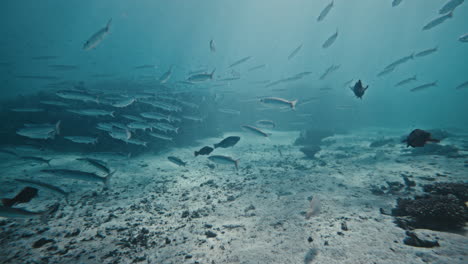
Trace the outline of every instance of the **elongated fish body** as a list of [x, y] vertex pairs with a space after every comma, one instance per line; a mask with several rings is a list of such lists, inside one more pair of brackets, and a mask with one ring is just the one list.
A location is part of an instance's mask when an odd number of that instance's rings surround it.
[[463, 83], [462, 83], [456, 87], [456, 89], [460, 89], [468, 87], [468, 81], [467, 81]]
[[38, 124], [31, 126], [27, 126], [29, 125], [25, 124], [25, 127], [20, 129], [16, 132], [17, 134], [22, 136], [34, 139], [54, 139], [56, 135], [60, 135], [60, 125], [61, 121], [58, 121], [55, 125], [45, 124]]
[[145, 120], [139, 117], [131, 115], [122, 115], [122, 117], [123, 117], [136, 122], [145, 122]]
[[466, 34], [465, 34], [459, 37], [459, 41], [462, 42], [468, 42], [468, 33]]
[[395, 87], [402, 86], [409, 83], [417, 80], [417, 76], [415, 75], [413, 76], [408, 78], [401, 81], [394, 85], [397, 86]]
[[425, 31], [425, 30], [429, 30], [441, 24], [448, 19], [453, 17], [453, 12], [451, 12], [447, 14], [434, 19], [424, 26], [422, 30]]
[[320, 80], [324, 80], [328, 75], [334, 72], [340, 68], [340, 65], [332, 65], [328, 68], [327, 68], [325, 72], [320, 76]]
[[130, 139], [132, 135], [131, 135], [130, 131], [126, 130], [118, 129], [112, 129], [109, 133], [108, 132], [109, 136], [115, 139], [120, 140], [126, 142]]
[[276, 125], [273, 121], [269, 120], [258, 120], [257, 122], [256, 120], [256, 125], [262, 127], [266, 128], [270, 128], [271, 129], [276, 127]]
[[44, 110], [45, 109], [37, 108], [14, 108], [10, 110], [14, 112], [25, 113], [32, 113], [43, 112]]
[[410, 60], [414, 58], [414, 54], [413, 54], [406, 56], [399, 59], [386, 66], [385, 69], [393, 69], [397, 66], [401, 64], [405, 63]]
[[212, 52], [216, 52], [216, 46], [214, 40], [210, 40], [210, 44], [209, 42], [210, 47], [210, 51]]
[[331, 1], [321, 12], [318, 18], [317, 19], [318, 22], [323, 21], [328, 14], [332, 8], [334, 4], [334, 1]]
[[283, 107], [287, 106], [294, 110], [297, 103], [297, 100], [289, 101], [285, 99], [281, 98], [273, 97], [266, 97], [268, 98], [264, 98], [260, 99], [261, 102], [266, 104]]
[[229, 66], [228, 68], [232, 68], [232, 67], [236, 66], [245, 62], [251, 58], [251, 56], [246, 56], [248, 57], [245, 57], [237, 61], [236, 61]]
[[131, 138], [127, 140], [127, 143], [140, 146], [147, 147], [148, 142], [143, 141], [135, 138]]
[[242, 125], [241, 127], [246, 130], [258, 136], [260, 136], [268, 138], [269, 136], [269, 134], [265, 132], [260, 129], [253, 126], [247, 125]]
[[45, 215], [46, 211], [42, 212], [33, 212], [18, 208], [7, 207], [5, 206], [0, 206], [0, 215], [1, 217], [10, 218], [20, 219], [35, 218], [40, 218], [44, 213]]
[[173, 139], [173, 138], [162, 134], [151, 132], [148, 133], [148, 134], [153, 137], [163, 140], [167, 141], [171, 141], [172, 143]]
[[94, 34], [87, 40], [83, 46], [83, 49], [86, 50], [90, 50], [94, 48], [100, 44], [108, 34], [110, 29], [110, 24], [111, 26], [112, 19], [110, 19], [105, 27], [101, 29]]
[[186, 80], [189, 82], [195, 83], [196, 82], [202, 82], [213, 79], [214, 74], [215, 70], [214, 70], [210, 73], [204, 73], [196, 74], [191, 76]]
[[171, 122], [171, 117], [168, 115], [163, 114], [155, 112], [143, 112], [145, 113], [140, 113], [141, 116], [148, 119], [157, 120], [165, 120], [169, 122]]
[[98, 103], [98, 102], [97, 98], [89, 94], [80, 92], [63, 90], [65, 91], [60, 91], [56, 92], [56, 95], [62, 98], [70, 100], [76, 100], [86, 102], [90, 101], [93, 102]]
[[70, 105], [68, 104], [63, 102], [50, 100], [43, 100], [45, 101], [40, 101], [41, 104], [49, 105], [51, 106], [66, 107]]
[[401, 5], [402, 0], [393, 0], [392, 3], [392, 7], [395, 7], [399, 5], [400, 3]]
[[426, 56], [438, 51], [438, 47], [434, 47], [436, 48], [432, 48], [430, 49], [424, 50], [415, 54], [415, 57], [421, 57]]
[[162, 75], [161, 76], [159, 79], [159, 82], [162, 84], [166, 83], [170, 78], [172, 74], [173, 67], [171, 66], [169, 70]]
[[91, 165], [103, 172], [107, 174], [110, 174], [111, 172], [107, 165], [107, 163], [101, 160], [90, 158], [77, 158], [78, 161], [82, 161], [86, 162]]
[[153, 127], [159, 130], [164, 131], [171, 131], [176, 133], [177, 135], [178, 133], [179, 127], [175, 127], [167, 123], [157, 123], [153, 125]]
[[262, 65], [255, 66], [248, 69], [249, 72], [253, 71], [266, 67], [266, 64], [260, 64]]
[[109, 173], [106, 177], [102, 177], [97, 175], [94, 173], [76, 170], [62, 169], [45, 169], [40, 171], [42, 172], [66, 178], [85, 181], [92, 182], [102, 183], [107, 187], [109, 187], [111, 177], [112, 177], [115, 172]]
[[389, 69], [385, 69], [378, 73], [377, 76], [380, 77], [387, 75], [392, 72], [393, 72], [395, 68], [387, 68]]
[[80, 110], [68, 110], [68, 112], [74, 113], [79, 115], [95, 117], [104, 116], [109, 116], [114, 117], [114, 113], [113, 111], [109, 111], [98, 109], [82, 109]]
[[187, 163], [183, 161], [179, 158], [173, 156], [169, 156], [168, 159], [171, 162], [179, 166], [186, 166]]
[[323, 43], [322, 48], [327, 48], [331, 46], [336, 40], [338, 36], [338, 30], [332, 35]]
[[426, 89], [430, 87], [437, 86], [437, 81], [431, 83], [427, 83], [413, 88], [409, 91], [413, 91], [412, 92], [421, 90]]
[[445, 14], [449, 12], [453, 12], [456, 8], [464, 2], [464, 0], [450, 0], [439, 10], [439, 14]]
[[240, 137], [238, 136], [230, 136], [226, 138], [225, 138], [221, 141], [219, 143], [215, 143], [214, 146], [214, 148], [225, 148], [232, 147], [238, 143], [240, 139]]
[[41, 157], [29, 156], [21, 156], [20, 158], [25, 160], [29, 160], [39, 163], [44, 163], [48, 165], [49, 167], [50, 165], [50, 161], [53, 159], [45, 159]]
[[239, 110], [229, 109], [221, 108], [223, 109], [218, 109], [218, 111], [225, 114], [236, 115], [240, 115], [240, 111]]
[[72, 142], [82, 144], [91, 144], [93, 145], [98, 143], [98, 138], [83, 136], [65, 136], [64, 138]]
[[124, 108], [129, 106], [133, 104], [136, 100], [133, 98], [130, 98], [126, 99], [120, 100], [111, 104], [113, 105], [111, 106], [119, 108]]
[[126, 125], [129, 129], [138, 130], [144, 130], [142, 131], [148, 130], [146, 129], [152, 130], [152, 126], [149, 124], [145, 122], [132, 122]]
[[289, 54], [288, 59], [289, 60], [296, 56], [299, 51], [301, 50], [303, 45], [302, 44], [300, 45], [296, 48]]
[[49, 190], [50, 191], [57, 193], [66, 197], [68, 197], [69, 193], [67, 192], [66, 192], [60, 188], [50, 184], [39, 181], [27, 179], [15, 179], [15, 181], [16, 181], [30, 185], [34, 185], [34, 186]]
[[220, 164], [234, 165], [236, 169], [237, 171], [238, 169], [238, 164], [239, 160], [236, 160], [231, 157], [227, 156], [219, 155], [212, 155], [208, 157], [208, 159], [215, 163]]

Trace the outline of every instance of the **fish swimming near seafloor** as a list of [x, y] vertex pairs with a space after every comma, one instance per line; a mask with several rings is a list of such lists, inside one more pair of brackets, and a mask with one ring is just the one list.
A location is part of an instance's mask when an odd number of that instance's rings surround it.
[[77, 158], [76, 160], [85, 162], [91, 165], [106, 174], [110, 174], [111, 172], [110, 168], [108, 167], [107, 163], [101, 160], [92, 158], [82, 157], [84, 158]]
[[214, 144], [214, 148], [226, 148], [231, 147], [237, 144], [240, 139], [240, 137], [238, 136], [230, 136], [223, 139], [223, 140], [218, 143]]
[[13, 198], [4, 198], [1, 200], [3, 205], [6, 207], [11, 207], [17, 204], [22, 203], [26, 203], [30, 201], [34, 198], [37, 197], [38, 190], [35, 188], [29, 187], [25, 187]]
[[112, 23], [112, 17], [108, 22], [106, 26], [98, 31], [94, 34], [84, 43], [83, 48], [85, 50], [90, 50], [94, 48], [100, 44], [108, 34], [110, 29], [111, 21]]
[[98, 138], [85, 136], [65, 136], [64, 139], [66, 139], [72, 142], [82, 144], [89, 144], [94, 145], [98, 143]]
[[199, 155], [209, 155], [214, 149], [214, 148], [207, 146], [206, 146], [202, 148], [198, 151], [196, 151], [194, 152], [194, 156], [197, 157]]
[[251, 133], [255, 135], [260, 136], [267, 138], [272, 134], [268, 133], [267, 133], [258, 128], [255, 127], [250, 125], [241, 125], [241, 129], [242, 128]]
[[49, 216], [49, 215], [58, 210], [59, 204], [57, 203], [47, 209], [47, 210], [39, 212], [34, 212], [28, 211], [24, 209], [7, 207], [5, 206], [0, 206], [0, 217], [3, 217], [17, 219], [21, 219], [38, 218], [40, 219], [42, 223], [46, 223]]
[[45, 169], [40, 171], [46, 173], [61, 177], [66, 178], [85, 181], [102, 183], [106, 186], [105, 187], [109, 188], [110, 184], [111, 177], [115, 174], [116, 170], [108, 174], [104, 177], [98, 175], [94, 173], [77, 170], [63, 169]]
[[56, 135], [60, 135], [60, 127], [61, 121], [58, 121], [55, 125], [51, 124], [25, 124], [24, 127], [16, 131], [16, 134], [33, 139], [54, 139]]
[[422, 147], [429, 142], [433, 142], [437, 143], [441, 141], [437, 139], [433, 139], [431, 136], [431, 133], [428, 132], [420, 129], [414, 129], [403, 142], [406, 143], [408, 148], [410, 146], [414, 148], [417, 147]]
[[186, 166], [187, 163], [183, 161], [179, 158], [174, 156], [170, 156], [169, 155], [168, 160], [171, 162], [179, 166]]
[[453, 11], [447, 14], [434, 19], [425, 25], [422, 29], [423, 31], [431, 29], [441, 24], [448, 19], [453, 17]]
[[24, 160], [28, 160], [33, 161], [39, 163], [44, 163], [48, 165], [49, 167], [50, 165], [50, 161], [53, 159], [46, 159], [41, 157], [29, 156], [20, 156], [20, 158]]
[[237, 171], [238, 169], [239, 158], [238, 160], [232, 158], [232, 157], [221, 155], [211, 155], [213, 156], [209, 156], [208, 159], [215, 163], [219, 164], [223, 164], [234, 165]]
[[57, 193], [66, 197], [66, 198], [70, 195], [68, 194], [70, 193], [66, 192], [58, 187], [54, 186], [50, 184], [35, 180], [27, 179], [15, 179], [15, 181], [27, 184], [34, 185], [38, 187], [46, 189], [53, 192]]
[[110, 111], [99, 109], [78, 109], [74, 110], [70, 109], [66, 111], [73, 113], [84, 116], [98, 117], [101, 116], [109, 116], [114, 117], [114, 111]]
[[318, 18], [317, 19], [318, 22], [323, 21], [328, 14], [332, 8], [334, 4], [334, 1], [331, 1], [321, 12]]
[[162, 84], [166, 83], [170, 78], [172, 74], [173, 66], [171, 66], [168, 71], [167, 71], [160, 76], [159, 81]]

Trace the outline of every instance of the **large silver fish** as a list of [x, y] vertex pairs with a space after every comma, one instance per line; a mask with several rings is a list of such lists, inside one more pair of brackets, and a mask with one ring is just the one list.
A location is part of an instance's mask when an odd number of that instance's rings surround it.
[[104, 38], [108, 35], [110, 28], [111, 23], [112, 21], [112, 17], [108, 22], [106, 26], [98, 31], [94, 34], [84, 43], [83, 48], [85, 50], [90, 50], [94, 48], [102, 42]]
[[98, 109], [81, 109], [77, 110], [68, 110], [68, 112], [74, 113], [79, 115], [96, 117], [101, 116], [109, 116], [114, 117], [114, 111], [109, 111]]
[[65, 136], [64, 138], [72, 142], [82, 144], [90, 144], [94, 145], [98, 143], [98, 138], [93, 137], [81, 136]]
[[51, 124], [25, 124], [25, 127], [20, 129], [16, 132], [19, 135], [30, 138], [35, 139], [54, 139], [56, 135], [60, 135], [60, 127], [61, 121], [58, 121], [55, 125]]
[[202, 73], [193, 75], [189, 77], [188, 77], [187, 81], [190, 82], [194, 83], [198, 82], [202, 82], [213, 79], [213, 77], [215, 72], [215, 68], [211, 73]]
[[209, 156], [208, 159], [215, 163], [219, 164], [223, 164], [234, 165], [236, 169], [237, 171], [238, 169], [238, 165], [239, 161], [238, 159], [236, 160], [231, 157], [227, 156], [219, 155], [211, 155], [213, 156]]
[[268, 97], [260, 99], [260, 102], [271, 105], [282, 107], [289, 107], [294, 110], [298, 100], [296, 100], [290, 101], [282, 98], [274, 97]]

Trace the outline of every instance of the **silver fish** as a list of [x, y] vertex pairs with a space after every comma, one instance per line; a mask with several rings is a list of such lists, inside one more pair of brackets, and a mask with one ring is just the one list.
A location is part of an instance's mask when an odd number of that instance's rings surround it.
[[251, 56], [246, 56], [248, 57], [245, 57], [236, 61], [229, 66], [228, 68], [232, 68], [232, 67], [236, 66], [245, 62], [251, 58]]
[[412, 92], [421, 90], [426, 89], [430, 87], [437, 86], [437, 81], [430, 83], [428, 83], [415, 87], [410, 90]]
[[164, 140], [169, 141], [173, 141], [173, 138], [168, 136], [157, 133], [151, 132], [148, 133], [148, 134], [153, 137]]
[[83, 48], [85, 50], [90, 50], [94, 48], [102, 42], [104, 38], [108, 35], [110, 28], [111, 23], [112, 21], [112, 17], [108, 22], [106, 26], [98, 31], [94, 34], [84, 43]]
[[14, 108], [10, 110], [14, 112], [28, 113], [32, 113], [43, 112], [44, 110], [45, 109], [37, 108]]
[[65, 196], [66, 200], [68, 198], [69, 194], [70, 193], [66, 192], [60, 188], [50, 184], [39, 181], [28, 179], [16, 179], [14, 180], [23, 183], [25, 183], [29, 185], [34, 185], [48, 190], [59, 194]]
[[109, 111], [98, 109], [82, 109], [78, 110], [66, 110], [69, 112], [74, 113], [79, 115], [96, 117], [101, 116], [109, 116], [114, 117], [114, 111]]
[[395, 83], [395, 87], [401, 86], [417, 80], [417, 76], [415, 75], [413, 76], [408, 78], [401, 81], [396, 84]]
[[68, 90], [62, 90], [64, 91], [60, 91], [56, 92], [56, 95], [62, 98], [72, 100], [77, 100], [85, 102], [91, 101], [92, 102], [98, 103], [98, 101], [96, 97], [90, 94], [86, 93]]
[[236, 115], [240, 115], [240, 111], [232, 109], [218, 109], [219, 112], [226, 114]]
[[144, 141], [134, 138], [131, 138], [127, 140], [127, 143], [140, 146], [147, 147], [147, 145], [148, 143]]
[[139, 130], [148, 130], [146, 129], [152, 130], [152, 126], [149, 124], [145, 122], [138, 122], [134, 121], [136, 122], [132, 122], [128, 124], [127, 123], [127, 127], [130, 129]]
[[219, 155], [212, 155], [208, 157], [209, 160], [215, 163], [219, 164], [223, 164], [234, 165], [236, 169], [237, 171], [238, 169], [238, 165], [239, 161], [238, 159], [236, 160], [231, 157], [227, 156]]
[[122, 115], [122, 117], [126, 118], [133, 121], [140, 122], [145, 122], [145, 120], [139, 117], [131, 115]]
[[448, 19], [453, 17], [453, 11], [447, 14], [434, 19], [424, 26], [422, 30], [424, 31], [427, 30], [431, 29], [439, 25]]
[[294, 110], [298, 100], [289, 101], [285, 99], [276, 97], [268, 97], [260, 99], [260, 102], [267, 104], [279, 106], [283, 107], [285, 106], [289, 107]]
[[60, 127], [61, 121], [58, 121], [55, 125], [47, 124], [38, 124], [34, 126], [29, 126], [25, 125], [25, 127], [20, 129], [16, 132], [19, 135], [30, 138], [35, 139], [54, 139], [56, 135], [60, 135]]
[[385, 67], [385, 69], [393, 69], [397, 67], [399, 65], [405, 63], [410, 60], [413, 59], [414, 59], [414, 54], [410, 54], [410, 55], [403, 57], [393, 62]]
[[86, 144], [91, 144], [93, 145], [98, 143], [98, 138], [82, 136], [65, 136], [64, 138], [75, 143]]
[[143, 112], [145, 113], [140, 113], [141, 116], [148, 119], [158, 120], [165, 120], [169, 122], [171, 122], [172, 119], [171, 118], [169, 115], [161, 114], [163, 113], [151, 112]]
[[202, 73], [193, 75], [187, 78], [187, 81], [190, 82], [194, 83], [198, 82], [202, 82], [213, 79], [214, 73], [215, 73], [215, 69], [210, 73]]
[[109, 136], [115, 139], [120, 140], [126, 142], [132, 137], [131, 132], [127, 130], [117, 129], [112, 129], [109, 133], [108, 131]]
[[253, 71], [266, 67], [266, 64], [260, 64], [262, 65], [255, 66], [248, 69], [249, 72]]
[[241, 129], [242, 128], [256, 135], [268, 138], [271, 134], [265, 132], [260, 129], [250, 125], [241, 125]]
[[466, 34], [465, 34], [459, 37], [459, 41], [462, 42], [468, 42], [468, 33]]
[[41, 170], [41, 172], [58, 176], [65, 178], [80, 180], [91, 182], [97, 182], [102, 183], [108, 188], [110, 184], [110, 180], [116, 171], [114, 171], [108, 174], [104, 177], [98, 175], [94, 173], [76, 170], [62, 169], [43, 169], [45, 170]]
[[58, 209], [58, 204], [55, 204], [47, 210], [45, 211], [37, 212], [33, 212], [25, 210], [25, 209], [0, 206], [0, 216], [2, 217], [18, 219], [38, 218], [42, 221], [40, 222], [46, 223], [48, 215], [50, 214]]
[[270, 128], [275, 128], [276, 126], [276, 125], [273, 121], [269, 120], [258, 120], [257, 122], [256, 120], [256, 125], [261, 127]]
[[45, 101], [40, 101], [41, 104], [49, 105], [53, 106], [66, 107], [70, 105], [68, 104], [63, 102], [50, 100], [43, 100]]
[[78, 158], [75, 160], [87, 162], [89, 164], [93, 166], [106, 174], [110, 174], [111, 172], [106, 162], [103, 161], [98, 159], [88, 158]]
[[303, 45], [301, 44], [296, 48], [289, 54], [288, 59], [289, 60], [295, 57], [300, 50], [301, 50]]
[[334, 4], [334, 1], [331, 1], [321, 12], [318, 18], [317, 19], [318, 22], [323, 21], [328, 14], [332, 8]]
[[171, 66], [168, 71], [163, 74], [159, 79], [159, 82], [162, 84], [166, 83], [170, 78], [172, 74], [173, 66]]
[[50, 161], [53, 159], [46, 159], [41, 157], [29, 156], [20, 156], [21, 159], [25, 160], [29, 160], [40, 163], [44, 163], [48, 165], [49, 167], [50, 165]]
[[456, 8], [464, 2], [464, 0], [450, 0], [439, 10], [439, 14], [445, 14], [449, 12], [453, 12]]
[[394, 71], [395, 68], [387, 68], [389, 69], [385, 69], [378, 73], [377, 76], [380, 77], [381, 77], [390, 73]]
[[328, 75], [334, 72], [340, 68], [340, 65], [332, 65], [328, 68], [327, 68], [325, 72], [320, 76], [320, 80], [324, 80]]
[[171, 162], [179, 166], [185, 166], [187, 163], [181, 160], [180, 158], [172, 156], [170, 156], [169, 155], [168, 160]]
[[415, 54], [415, 57], [421, 57], [429, 55], [437, 51], [438, 51], [438, 47], [435, 47], [430, 49], [424, 50]]
[[323, 43], [322, 48], [327, 48], [331, 46], [336, 40], [338, 36], [338, 30], [332, 35]]
[[129, 98], [127, 99], [123, 99], [115, 102], [111, 104], [113, 107], [122, 108], [127, 107], [134, 103], [136, 100], [133, 98]]

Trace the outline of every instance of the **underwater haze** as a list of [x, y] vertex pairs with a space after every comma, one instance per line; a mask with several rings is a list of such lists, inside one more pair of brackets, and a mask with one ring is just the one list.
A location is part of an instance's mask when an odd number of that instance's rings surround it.
[[90, 1], [26, 0], [1, 3], [0, 80], [3, 91], [0, 108], [0, 199], [0, 263], [420, 263], [467, 263], [468, 177], [468, 74], [468, 4], [463, 0], [237, 0], [110, 0]]

